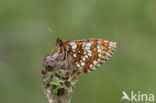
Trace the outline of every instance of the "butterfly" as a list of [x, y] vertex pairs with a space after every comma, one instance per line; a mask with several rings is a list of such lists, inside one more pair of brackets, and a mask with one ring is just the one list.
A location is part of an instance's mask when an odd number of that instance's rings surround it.
[[64, 54], [66, 58], [71, 57], [73, 63], [77, 70], [84, 72], [89, 72], [94, 70], [111, 57], [114, 52], [116, 48], [116, 42], [113, 42], [109, 40], [101, 39], [91, 39], [73, 40], [68, 40], [63, 42], [60, 38], [57, 38], [56, 42], [56, 46], [60, 52]]

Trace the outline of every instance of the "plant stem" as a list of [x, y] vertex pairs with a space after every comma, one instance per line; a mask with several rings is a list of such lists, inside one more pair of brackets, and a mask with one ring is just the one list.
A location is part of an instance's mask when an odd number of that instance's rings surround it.
[[69, 97], [65, 96], [67, 97], [63, 96], [59, 96], [53, 95], [49, 89], [45, 89], [44, 91], [46, 96], [47, 96], [49, 103], [70, 103], [71, 99], [72, 96], [67, 96]]

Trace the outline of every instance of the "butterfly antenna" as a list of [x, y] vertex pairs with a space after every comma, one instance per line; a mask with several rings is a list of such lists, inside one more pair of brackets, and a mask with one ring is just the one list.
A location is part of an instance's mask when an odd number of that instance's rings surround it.
[[49, 27], [48, 26], [48, 31], [52, 32], [53, 33], [54, 33], [57, 38], [59, 37], [58, 34], [53, 30], [55, 29], [53, 29]]
[[[58, 39], [58, 35], [52, 28], [48, 27], [48, 31], [49, 31], [53, 33], [54, 33], [54, 34]], [[49, 54], [53, 54], [51, 53], [53, 52], [56, 47], [57, 49], [56, 45], [55, 47], [53, 47], [49, 53]]]

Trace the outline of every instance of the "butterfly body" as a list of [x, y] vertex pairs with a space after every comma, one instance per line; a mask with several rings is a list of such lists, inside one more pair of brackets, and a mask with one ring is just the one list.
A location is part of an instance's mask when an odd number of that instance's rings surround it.
[[63, 42], [58, 38], [56, 42], [57, 46], [58, 47], [60, 52], [64, 53], [64, 55], [71, 56], [73, 62], [76, 68], [81, 71], [85, 72], [89, 72], [96, 69], [98, 67], [103, 63], [109, 59], [112, 55], [116, 48], [116, 42], [113, 42], [109, 40], [99, 39], [90, 39], [74, 40], [70, 40]]

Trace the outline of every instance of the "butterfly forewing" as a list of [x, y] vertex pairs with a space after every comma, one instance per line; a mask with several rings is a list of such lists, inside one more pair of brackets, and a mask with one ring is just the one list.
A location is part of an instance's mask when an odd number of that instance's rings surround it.
[[98, 39], [87, 39], [83, 40], [76, 40], [68, 41], [66, 48], [66, 49], [68, 53], [72, 58], [72, 60], [75, 66], [78, 70], [81, 70], [85, 72], [89, 72], [96, 69], [101, 64], [103, 63], [110, 58], [115, 50], [116, 46], [116, 43], [108, 40]]

